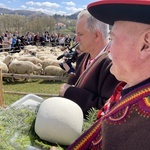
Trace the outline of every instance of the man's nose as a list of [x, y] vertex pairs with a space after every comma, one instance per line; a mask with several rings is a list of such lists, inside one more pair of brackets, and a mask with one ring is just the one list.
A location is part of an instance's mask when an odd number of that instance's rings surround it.
[[77, 35], [75, 38], [75, 42], [79, 42], [79, 39]]

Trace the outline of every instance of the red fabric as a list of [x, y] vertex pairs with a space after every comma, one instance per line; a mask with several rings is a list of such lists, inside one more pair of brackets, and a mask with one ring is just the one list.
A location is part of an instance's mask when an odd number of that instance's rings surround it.
[[115, 89], [113, 94], [105, 104], [103, 108], [99, 110], [98, 114], [97, 115], [97, 119], [98, 119], [103, 115], [104, 115], [105, 112], [109, 110], [107, 109], [109, 109], [111, 104], [113, 103], [117, 103], [115, 102], [119, 101], [121, 94], [121, 92], [123, 88], [126, 84], [125, 82], [120, 82], [122, 83], [119, 83]]

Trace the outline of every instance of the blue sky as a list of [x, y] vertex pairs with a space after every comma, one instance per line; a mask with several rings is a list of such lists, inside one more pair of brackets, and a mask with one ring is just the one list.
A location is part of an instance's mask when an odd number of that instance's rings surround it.
[[74, 13], [82, 10], [90, 3], [97, 0], [73, 0], [69, 1], [65, 0], [30, 0], [32, 1], [28, 0], [0, 0], [0, 7], [5, 8], [7, 8], [13, 10], [17, 9], [18, 10], [25, 10], [38, 11], [51, 15], [56, 14], [67, 15], [74, 14]]

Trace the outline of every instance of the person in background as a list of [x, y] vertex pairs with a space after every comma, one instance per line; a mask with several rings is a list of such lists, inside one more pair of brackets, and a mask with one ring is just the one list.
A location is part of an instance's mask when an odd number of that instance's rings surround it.
[[45, 46], [46, 41], [45, 40], [45, 34], [43, 32], [40, 37], [40, 46]]
[[41, 41], [40, 40], [40, 33], [38, 31], [34, 37], [34, 41], [33, 39], [34, 43], [34, 45], [39, 46]]
[[13, 34], [12, 39], [11, 49], [15, 49], [15, 46], [17, 42], [17, 36]]
[[65, 36], [62, 34], [60, 34], [59, 39], [59, 45], [61, 46], [65, 46]]
[[0, 37], [0, 52], [2, 52], [2, 48], [3, 46], [2, 45], [5, 35], [3, 32]]
[[150, 68], [149, 70], [150, 62], [150, 18], [148, 17], [150, 14], [150, 1], [146, 0], [134, 0], [130, 1], [110, 0], [99, 0], [99, 1], [92, 3], [88, 5], [88, 9], [91, 14], [98, 19], [113, 26], [110, 35], [111, 43], [109, 49], [110, 53], [110, 57], [112, 60], [112, 65], [110, 69], [111, 73], [115, 75], [118, 80], [122, 81], [116, 88], [113, 94], [102, 109], [98, 112], [98, 120], [83, 134], [66, 150], [93, 150], [91, 149], [100, 150], [150, 150], [150, 141], [149, 143], [150, 135]]
[[107, 46], [108, 40], [107, 36], [108, 34], [108, 25], [105, 24], [92, 17], [87, 10], [83, 10], [78, 16], [78, 18], [76, 28], [76, 42], [79, 42], [79, 47], [82, 52], [83, 52], [77, 59], [77, 64], [76, 68], [75, 73], [71, 80], [69, 78], [68, 83], [63, 84], [60, 89], [60, 96], [67, 98], [73, 101], [79, 105], [83, 111], [85, 119], [88, 112], [88, 110], [93, 107], [97, 109], [99, 109], [105, 104], [106, 100], [110, 97], [113, 92], [114, 88], [118, 83], [118, 82], [114, 76], [109, 71], [112, 64], [110, 59], [108, 58], [107, 53], [108, 52], [104, 52]]
[[50, 35], [48, 31], [45, 31], [45, 35], [44, 33], [45, 39], [45, 45], [47, 46], [49, 44], [50, 40]]
[[9, 33], [9, 31], [5, 31], [5, 36], [6, 38]]
[[11, 50], [12, 40], [12, 33], [11, 33], [7, 31], [7, 35], [4, 37], [2, 45], [3, 45], [4, 52], [5, 51], [10, 51]]
[[51, 34], [50, 38], [50, 42], [53, 48], [55, 45], [55, 39], [54, 34]]
[[70, 46], [71, 44], [71, 40], [72, 40], [70, 36], [70, 34], [66, 34], [65, 39], [65, 46]]

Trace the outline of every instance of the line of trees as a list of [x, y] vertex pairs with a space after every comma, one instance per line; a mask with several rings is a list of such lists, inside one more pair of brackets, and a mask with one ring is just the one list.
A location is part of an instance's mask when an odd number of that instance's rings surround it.
[[64, 17], [58, 18], [56, 19], [52, 16], [22, 16], [17, 14], [13, 15], [7, 14], [3, 14], [5, 15], [0, 15], [0, 34], [8, 30], [8, 31], [13, 32], [17, 31], [21, 34], [24, 34], [28, 32], [29, 31], [31, 31], [35, 33], [38, 32], [48, 31], [50, 33], [54, 33], [55, 31], [55, 25], [57, 22], [61, 22], [65, 24], [66, 24], [66, 28], [68, 28], [71, 32], [75, 32], [75, 26], [76, 20], [69, 20], [69, 21]]

